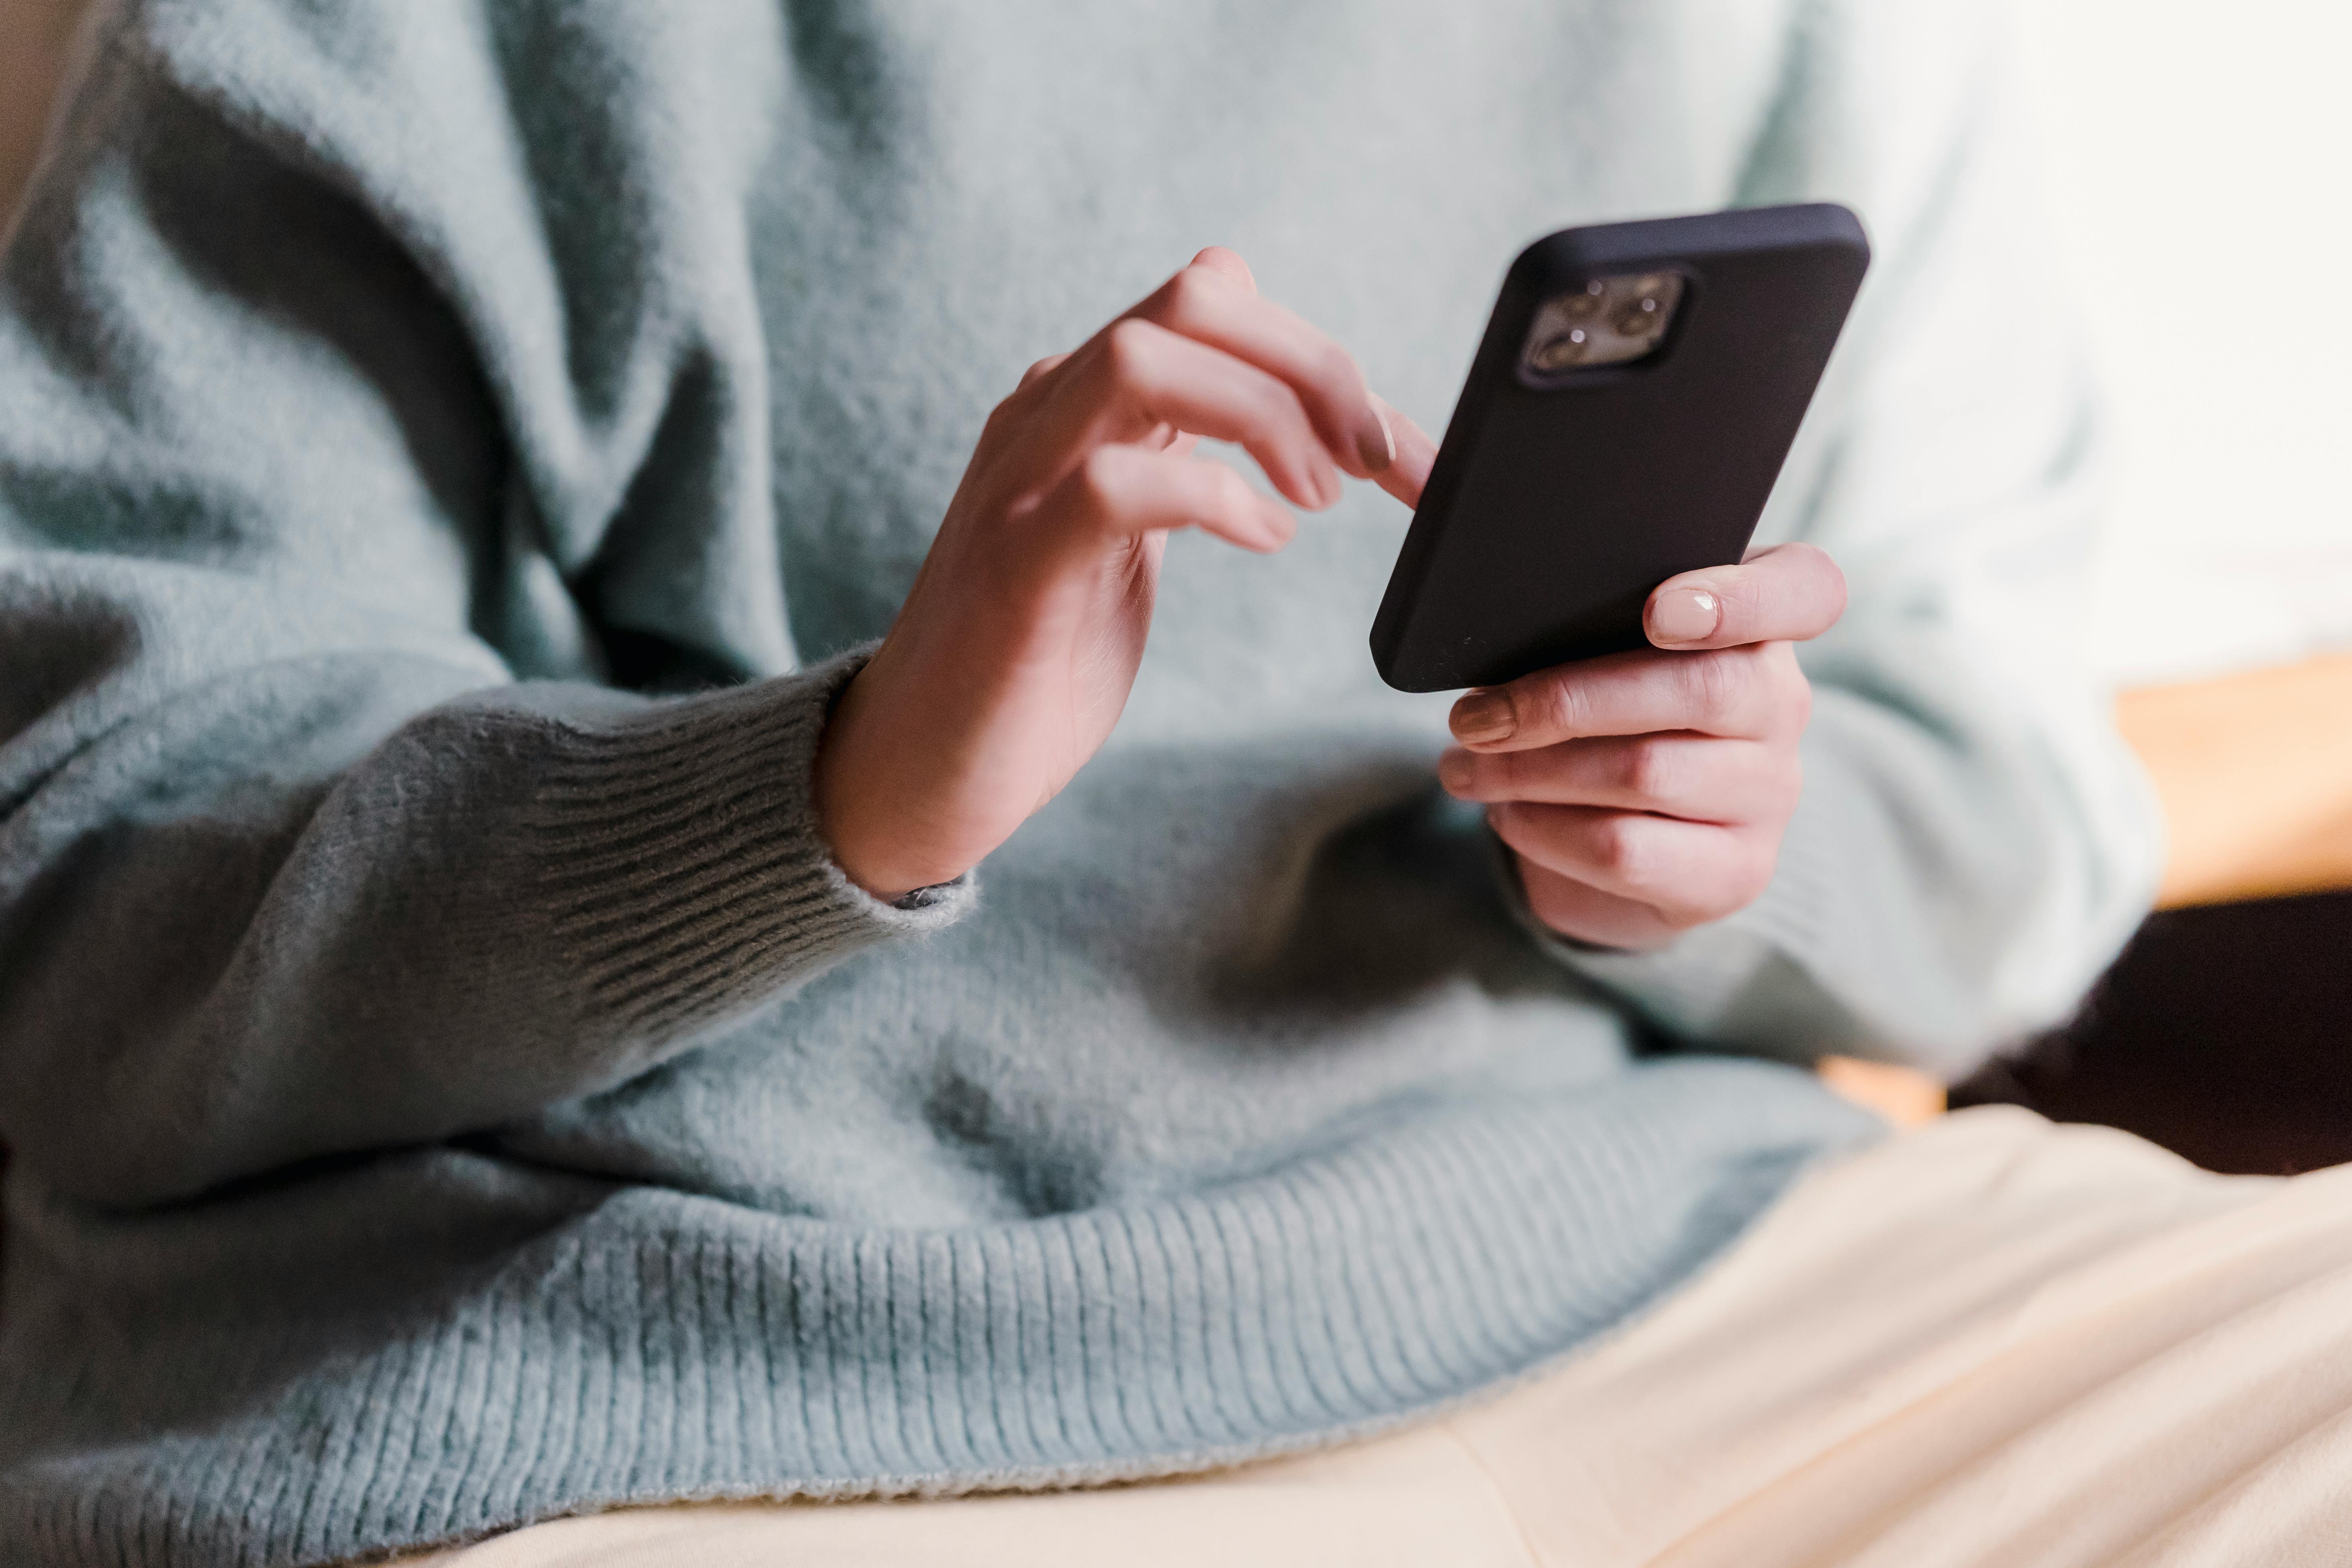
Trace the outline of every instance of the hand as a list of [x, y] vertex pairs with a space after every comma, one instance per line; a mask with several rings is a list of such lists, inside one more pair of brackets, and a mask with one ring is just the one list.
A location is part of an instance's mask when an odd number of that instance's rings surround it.
[[1145, 644], [1167, 532], [1194, 525], [1252, 552], [1278, 551], [1295, 533], [1294, 517], [1225, 466], [1190, 456], [1200, 436], [1239, 444], [1290, 502], [1317, 510], [1339, 500], [1342, 471], [1416, 496], [1434, 454], [1428, 439], [1373, 399], [1355, 362], [1327, 336], [1258, 296], [1247, 267], [1231, 252], [1213, 247], [1072, 353], [1039, 362], [992, 416], [908, 596], [879, 651], [843, 692], [820, 746], [814, 774], [816, 810], [838, 864], [857, 885], [885, 900], [961, 876], [1057, 793], [1100, 746], [1122, 710]]
[[1844, 609], [1844, 578], [1827, 553], [1793, 543], [1753, 552], [1743, 564], [1685, 574], [1658, 585], [1645, 605], [1645, 627], [1659, 651], [1641, 650], [1548, 669], [1460, 698], [1450, 721], [1458, 745], [1440, 759], [1440, 780], [1453, 795], [1486, 804], [1492, 827], [1516, 855], [1532, 912], [1549, 928], [1573, 939], [1614, 948], [1650, 949], [1752, 903], [1769, 882], [1802, 780], [1797, 744], [1810, 715], [1811, 693], [1791, 645], [1824, 633]]

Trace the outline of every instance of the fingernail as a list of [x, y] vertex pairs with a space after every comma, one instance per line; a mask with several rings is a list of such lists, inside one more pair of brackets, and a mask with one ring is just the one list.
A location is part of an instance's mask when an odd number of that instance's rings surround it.
[[1369, 419], [1360, 425], [1357, 439], [1359, 457], [1368, 472], [1377, 473], [1389, 468], [1395, 461], [1395, 445], [1392, 432], [1376, 401], [1368, 405]]
[[1468, 752], [1450, 751], [1441, 756], [1437, 771], [1441, 785], [1450, 793], [1459, 795], [1472, 784], [1473, 777], [1473, 765]]
[[1507, 739], [1517, 729], [1515, 712], [1508, 696], [1499, 690], [1479, 690], [1465, 695], [1454, 707], [1449, 722], [1455, 736], [1467, 743], [1485, 743]]
[[1649, 625], [1653, 641], [1661, 644], [1681, 644], [1702, 640], [1713, 635], [1719, 625], [1720, 612], [1717, 599], [1713, 594], [1696, 588], [1679, 588], [1659, 595], [1650, 609]]

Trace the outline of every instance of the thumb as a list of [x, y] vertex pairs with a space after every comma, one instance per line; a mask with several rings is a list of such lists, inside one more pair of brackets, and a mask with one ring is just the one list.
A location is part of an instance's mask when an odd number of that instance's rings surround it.
[[1818, 637], [1833, 626], [1845, 607], [1846, 589], [1842, 571], [1826, 552], [1810, 544], [1790, 543], [1758, 552], [1740, 565], [1703, 569], [1672, 577], [1652, 592], [1645, 611], [1645, 628], [1652, 642], [1660, 647], [1682, 649], [1720, 648], [1776, 640], [1804, 640]]

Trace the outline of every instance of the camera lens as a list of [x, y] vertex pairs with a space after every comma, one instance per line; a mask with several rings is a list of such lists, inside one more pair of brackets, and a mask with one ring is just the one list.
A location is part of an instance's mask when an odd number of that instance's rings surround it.
[[1628, 337], [1643, 337], [1655, 332], [1662, 323], [1658, 302], [1654, 298], [1645, 298], [1625, 309], [1616, 319], [1615, 327], [1620, 334]]
[[1537, 369], [1548, 371], [1568, 368], [1580, 362], [1590, 347], [1589, 334], [1580, 328], [1547, 339], [1528, 358]]
[[1561, 296], [1555, 301], [1560, 313], [1571, 319], [1586, 319], [1597, 313], [1602, 306], [1605, 286], [1602, 281], [1596, 279], [1586, 284], [1582, 291]]

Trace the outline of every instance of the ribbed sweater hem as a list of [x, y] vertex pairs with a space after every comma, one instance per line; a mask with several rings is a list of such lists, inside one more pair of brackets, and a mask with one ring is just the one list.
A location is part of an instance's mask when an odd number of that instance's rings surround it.
[[[842, 1498], [1072, 1486], [1168, 1475], [1328, 1443], [1425, 1416], [1538, 1370], [1637, 1313], [1715, 1257], [1810, 1160], [1874, 1128], [1786, 1069], [1705, 1060], [1656, 1066], [1611, 1084], [1460, 1106], [1351, 1135], [1262, 1175], [1197, 1192], [1022, 1222], [928, 1231], [846, 1227], [673, 1191], [543, 1175], [519, 1190], [511, 1166], [444, 1149], [356, 1173], [330, 1201], [342, 1213], [414, 1210], [428, 1180], [446, 1209], [454, 1163], [477, 1160], [543, 1210], [535, 1231], [454, 1300], [338, 1326], [257, 1280], [235, 1313], [160, 1323], [131, 1361], [90, 1331], [79, 1292], [44, 1268], [68, 1219], [65, 1210], [28, 1212], [7, 1335], [13, 1365], [43, 1369], [9, 1392], [0, 1419], [20, 1435], [0, 1475], [0, 1534], [28, 1564], [287, 1568], [458, 1542], [546, 1518], [634, 1503], [719, 1498]], [[156, 1426], [122, 1414], [162, 1366], [196, 1355], [220, 1360], [221, 1405]]]

